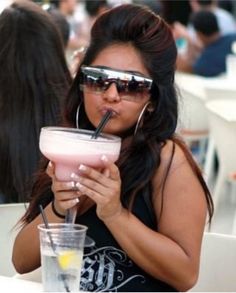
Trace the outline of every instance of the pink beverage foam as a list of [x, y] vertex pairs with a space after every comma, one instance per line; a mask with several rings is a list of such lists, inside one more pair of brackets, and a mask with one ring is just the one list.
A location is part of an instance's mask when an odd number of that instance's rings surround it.
[[[73, 173], [78, 174], [79, 172], [78, 168], [80, 164], [82, 164], [97, 168], [104, 166], [101, 160], [102, 155], [104, 155], [103, 153], [99, 154], [92, 154], [87, 155], [83, 154], [84, 155], [78, 154], [61, 154], [55, 153], [57, 154], [46, 152], [44, 150], [44, 155], [53, 162], [55, 163], [55, 172], [56, 178], [60, 181], [71, 181], [71, 174]], [[114, 162], [118, 159], [118, 156], [116, 155], [109, 154], [105, 154], [109, 160], [110, 160]]]

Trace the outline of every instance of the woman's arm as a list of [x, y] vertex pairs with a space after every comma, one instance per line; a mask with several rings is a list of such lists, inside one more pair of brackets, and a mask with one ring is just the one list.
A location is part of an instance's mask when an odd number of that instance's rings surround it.
[[[37, 226], [43, 222], [41, 215], [39, 215], [31, 222], [22, 228], [22, 229], [18, 234], [14, 242], [12, 260], [14, 265], [17, 272], [21, 274], [29, 272], [39, 267], [40, 265], [40, 251], [39, 236], [39, 232]], [[49, 223], [57, 223], [64, 222], [64, 220], [58, 217], [52, 212], [51, 202], [44, 210], [47, 217]]]
[[159, 186], [166, 170], [165, 164], [170, 156], [171, 149], [168, 143], [163, 150], [162, 159], [162, 164], [154, 179], [154, 186], [155, 208], [158, 219], [160, 217], [158, 223], [158, 233], [148, 228], [133, 215], [126, 210], [123, 209], [119, 215], [111, 220], [105, 221], [105, 223], [121, 246], [133, 260], [137, 264], [154, 277], [166, 282], [181, 291], [189, 290], [196, 282], [198, 275], [201, 244], [206, 218], [207, 210], [207, 206], [203, 190], [198, 180], [194, 174], [181, 149], [176, 146], [176, 151], [173, 159], [173, 163], [169, 173], [164, 191], [163, 201], [163, 209], [161, 217], [160, 216], [161, 199], [161, 195]]
[[115, 165], [108, 163], [109, 175], [107, 179], [93, 169], [82, 165], [81, 170], [85, 176], [77, 177], [79, 190], [86, 194], [97, 203], [97, 213], [99, 217], [106, 225], [117, 241], [133, 261], [154, 277], [166, 282], [181, 291], [187, 290], [193, 286], [196, 281], [198, 276], [201, 242], [205, 224], [207, 211], [207, 206], [204, 192], [198, 180], [194, 174], [181, 149], [177, 146], [164, 191], [164, 198], [162, 214], [160, 218], [161, 194], [160, 187], [171, 155], [172, 143], [167, 143], [162, 152], [161, 157], [162, 163], [153, 181], [153, 185], [155, 202], [154, 205], [158, 220], [158, 232], [152, 230], [146, 226], [136, 217], [121, 206], [120, 201], [120, 189], [119, 172]]
[[[43, 222], [42, 216], [40, 214], [31, 222], [25, 225], [22, 229], [18, 234], [15, 240], [13, 250], [12, 260], [15, 267], [16, 271], [22, 274], [32, 271], [40, 266], [40, 254], [39, 231], [37, 226]], [[64, 215], [66, 214], [66, 210], [74, 206], [78, 203], [78, 199], [81, 195], [81, 193], [75, 189], [75, 184], [73, 181], [69, 182], [62, 182], [58, 181], [55, 177], [53, 164], [49, 164], [47, 169], [47, 173], [52, 179], [52, 190], [54, 194], [54, 205], [55, 209], [59, 214]], [[51, 202], [44, 210], [49, 223], [61, 223], [65, 221], [65, 220], [59, 217], [53, 212]], [[79, 206], [81, 206], [84, 200], [82, 199]]]

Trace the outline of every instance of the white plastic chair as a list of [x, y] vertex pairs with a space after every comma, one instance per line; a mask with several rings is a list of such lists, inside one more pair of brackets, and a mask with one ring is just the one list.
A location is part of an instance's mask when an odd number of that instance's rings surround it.
[[[214, 100], [225, 99], [235, 99], [236, 97], [236, 88], [234, 84], [230, 81], [228, 79], [220, 78], [209, 78], [204, 80], [203, 84], [204, 88], [207, 102]], [[209, 184], [211, 177], [213, 173], [213, 169], [215, 154], [215, 148], [214, 141], [210, 133], [209, 141], [204, 168], [204, 172], [206, 180]]]
[[228, 182], [228, 178], [229, 174], [233, 172], [236, 168], [236, 158], [235, 154], [236, 142], [236, 100], [230, 99], [226, 99], [222, 100], [217, 100], [211, 101], [206, 104], [207, 109], [208, 109], [210, 133], [214, 141], [215, 147], [219, 161], [219, 167], [215, 185], [213, 192], [213, 197], [215, 208], [216, 210], [218, 205], [220, 198], [225, 191], [226, 183]]
[[208, 125], [208, 120], [207, 111], [205, 105], [205, 100], [199, 94], [199, 96], [188, 89], [184, 88], [180, 88], [179, 107], [179, 113], [178, 131], [183, 138], [190, 147], [192, 142], [197, 142], [199, 146], [199, 151], [198, 162], [202, 164], [204, 159], [206, 147], [209, 132], [208, 131], [209, 126]]
[[200, 266], [200, 271], [198, 280], [196, 284], [190, 291], [205, 292], [236, 292], [236, 236], [230, 235], [221, 234], [213, 233], [209, 233], [205, 232], [204, 234], [201, 253]]
[[18, 221], [23, 215], [25, 213], [26, 205], [23, 203], [19, 203], [17, 204], [0, 204], [0, 215], [1, 219], [0, 224], [0, 275], [9, 276], [13, 276], [16, 272], [14, 268], [11, 260], [12, 256], [12, 249], [15, 237], [18, 231], [17, 229], [14, 229], [14, 227]]
[[[212, 78], [207, 78], [198, 76], [193, 74], [189, 74], [177, 72], [176, 77], [176, 83], [180, 89], [183, 94], [184, 102], [188, 96], [190, 101], [193, 101], [192, 106], [192, 110], [188, 112], [191, 117], [192, 121], [196, 121], [201, 124], [206, 123], [206, 113], [206, 109], [201, 106], [196, 106], [193, 97], [198, 98], [202, 103], [206, 103], [212, 100], [221, 99], [236, 99], [236, 87], [235, 83], [231, 80], [222, 75], [218, 77]], [[213, 138], [211, 137], [211, 133], [209, 133], [207, 151], [206, 151], [203, 169], [204, 178], [208, 184], [210, 183], [213, 175], [214, 160], [215, 154], [215, 146]], [[198, 138], [204, 143], [204, 136], [202, 140], [201, 136]], [[206, 130], [210, 127], [206, 124]], [[186, 135], [184, 135], [186, 139], [188, 139]], [[189, 140], [194, 139], [190, 137]], [[200, 149], [204, 151], [203, 147]], [[188, 128], [191, 129], [192, 125]], [[202, 152], [203, 156], [205, 154]]]

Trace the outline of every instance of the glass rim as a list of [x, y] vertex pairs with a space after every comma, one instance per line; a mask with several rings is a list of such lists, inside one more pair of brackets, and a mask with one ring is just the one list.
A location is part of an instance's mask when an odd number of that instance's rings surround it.
[[[88, 227], [84, 225], [75, 223], [48, 223], [49, 228], [48, 229], [44, 223], [42, 223], [37, 225], [38, 230], [45, 232], [52, 232], [63, 231], [63, 233], [71, 233], [72, 231], [75, 232], [80, 232], [87, 231]], [[73, 230], [67, 228], [69, 227], [80, 228], [78, 229]], [[65, 228], [62, 230], [61, 230], [62, 228], [61, 227]]]
[[[41, 128], [41, 133], [44, 132], [46, 133], [47, 132], [58, 137], [61, 137], [59, 133], [59, 132], [76, 133], [78, 134], [79, 133], [87, 135], [89, 134], [91, 136], [87, 137], [81, 137], [80, 140], [88, 142], [96, 142], [97, 140], [95, 139], [91, 139], [91, 137], [94, 133], [95, 130], [90, 130], [77, 128], [50, 126], [46, 126]], [[121, 141], [121, 138], [118, 136], [101, 132], [98, 137], [101, 139], [99, 142], [112, 143], [119, 141]], [[75, 138], [69, 137], [66, 138], [69, 139], [73, 139]]]

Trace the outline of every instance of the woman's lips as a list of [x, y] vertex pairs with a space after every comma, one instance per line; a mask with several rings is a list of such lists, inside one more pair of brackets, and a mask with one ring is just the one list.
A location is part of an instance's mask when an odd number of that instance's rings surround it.
[[105, 107], [100, 110], [100, 111], [103, 117], [107, 112], [107, 111], [111, 111], [112, 113], [111, 117], [113, 117], [119, 115], [119, 113], [115, 110], [113, 108]]

